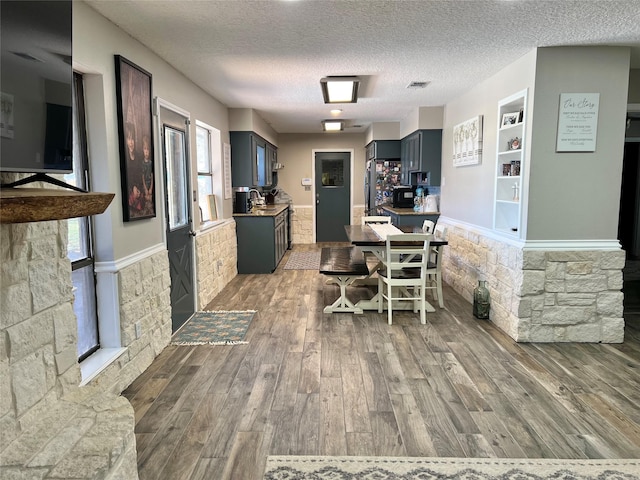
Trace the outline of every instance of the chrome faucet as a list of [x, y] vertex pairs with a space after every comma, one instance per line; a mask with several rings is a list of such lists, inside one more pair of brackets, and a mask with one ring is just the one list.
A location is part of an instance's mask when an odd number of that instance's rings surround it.
[[[249, 196], [252, 201], [252, 204], [256, 206], [260, 206], [264, 205], [265, 201], [260, 192], [256, 189], [250, 189], [249, 192]], [[256, 196], [255, 201], [253, 199], [252, 192], [255, 192]]]

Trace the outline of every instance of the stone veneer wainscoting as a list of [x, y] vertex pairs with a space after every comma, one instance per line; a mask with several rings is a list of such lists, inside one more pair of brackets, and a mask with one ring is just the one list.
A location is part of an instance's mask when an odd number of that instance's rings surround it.
[[441, 217], [440, 222], [447, 224], [449, 244], [443, 258], [443, 280], [469, 301], [473, 302], [473, 290], [480, 279], [486, 280], [491, 294], [490, 320], [515, 340], [521, 342], [592, 342], [619, 343], [624, 340], [622, 273], [625, 262], [625, 253], [619, 248], [583, 248], [565, 249], [556, 242], [532, 248], [492, 236], [490, 231], [483, 232], [466, 225], [461, 225]]
[[293, 206], [292, 204], [293, 213], [291, 217], [292, 239], [292, 244], [310, 244], [314, 243], [314, 231], [313, 214], [314, 210], [313, 206]]
[[[313, 218], [314, 206], [296, 206], [294, 209], [292, 205], [293, 210], [292, 221], [292, 244], [310, 244], [314, 243], [314, 232], [315, 228]], [[360, 225], [365, 209], [363, 205], [357, 205], [352, 208], [352, 224]]]
[[209, 229], [203, 231], [196, 236], [196, 250], [198, 297], [198, 304], [197, 309], [203, 309], [237, 274], [237, 254], [236, 225], [234, 221], [228, 220]]
[[[67, 221], [52, 221], [0, 226], [1, 279], [0, 286], [0, 478], [137, 479], [133, 409], [127, 400], [118, 394], [142, 372], [169, 342], [171, 333], [168, 260], [166, 250], [155, 251], [117, 265], [102, 265], [101, 276], [110, 278], [116, 304], [110, 307], [119, 312], [121, 347], [125, 347], [118, 357], [94, 378], [89, 385], [80, 387], [81, 375], [77, 357], [77, 329], [73, 306], [70, 263], [67, 257]], [[135, 322], [141, 322], [143, 335], [135, 337]]]

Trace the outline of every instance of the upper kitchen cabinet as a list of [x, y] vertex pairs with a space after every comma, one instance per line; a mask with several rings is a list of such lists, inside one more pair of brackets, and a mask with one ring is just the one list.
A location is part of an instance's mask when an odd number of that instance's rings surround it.
[[402, 181], [405, 184], [410, 184], [413, 176], [418, 173], [422, 173], [421, 178], [426, 178], [429, 185], [440, 186], [441, 171], [442, 129], [425, 129], [419, 130], [407, 136], [401, 140]]
[[234, 187], [271, 187], [273, 182], [273, 177], [272, 173], [277, 157], [277, 148], [255, 133], [243, 131], [244, 132], [230, 132], [232, 172], [232, 183]]
[[400, 140], [377, 140], [369, 143], [366, 147], [366, 156], [367, 160], [381, 160], [400, 159]]

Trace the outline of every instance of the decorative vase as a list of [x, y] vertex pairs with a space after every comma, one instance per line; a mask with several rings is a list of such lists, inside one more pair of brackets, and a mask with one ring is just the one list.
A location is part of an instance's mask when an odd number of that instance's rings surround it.
[[489, 319], [490, 301], [490, 294], [488, 289], [486, 286], [486, 281], [480, 280], [477, 287], [474, 289], [473, 314], [476, 318], [481, 319]]

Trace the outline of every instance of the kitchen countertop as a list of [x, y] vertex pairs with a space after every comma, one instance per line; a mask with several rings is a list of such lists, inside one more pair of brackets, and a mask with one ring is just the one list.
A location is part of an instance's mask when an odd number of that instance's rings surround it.
[[255, 217], [276, 216], [281, 213], [289, 207], [289, 204], [275, 204], [273, 205], [268, 205], [264, 207], [257, 207], [253, 208], [247, 213], [233, 213], [233, 217]]
[[390, 206], [386, 206], [382, 205], [381, 208], [390, 212], [397, 215], [440, 215], [440, 211], [432, 212], [417, 212], [412, 209], [414, 208], [395, 208]]

